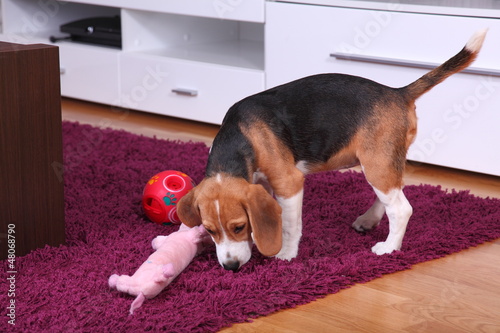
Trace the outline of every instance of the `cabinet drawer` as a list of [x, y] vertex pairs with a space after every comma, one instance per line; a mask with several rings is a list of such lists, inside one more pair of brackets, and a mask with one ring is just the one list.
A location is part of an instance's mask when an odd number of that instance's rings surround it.
[[97, 47], [85, 45], [65, 43], [59, 43], [60, 55], [61, 79], [61, 95], [68, 97], [92, 101], [107, 104], [117, 105], [119, 101], [118, 58], [119, 51], [102, 47]]
[[335, 72], [361, 76], [394, 87], [406, 86], [424, 74], [429, 70], [405, 66], [386, 65], [369, 62], [336, 59], [329, 55], [336, 52], [349, 53], [362, 57], [376, 57], [396, 59], [402, 62], [420, 62], [440, 64], [458, 52], [476, 30], [490, 28], [482, 50], [472, 67], [492, 73], [492, 75], [481, 75], [460, 73], [453, 75], [417, 100], [418, 132], [415, 143], [411, 146], [408, 156], [411, 160], [491, 174], [500, 175], [500, 154], [492, 152], [489, 145], [500, 140], [500, 76], [500, 51], [495, 44], [500, 38], [500, 20], [492, 19], [353, 9], [278, 3], [268, 3], [266, 10], [267, 15], [266, 32], [266, 63], [267, 73], [266, 82], [268, 88], [301, 77], [318, 73]]
[[394, 66], [385, 67], [384, 72], [373, 75], [366, 71], [373, 68], [372, 64], [355, 61], [337, 60], [329, 55], [339, 52], [361, 56], [390, 58], [406, 62], [423, 62], [440, 64], [459, 51], [475, 31], [486, 28], [490, 28], [481, 52], [472, 67], [500, 71], [498, 42], [500, 38], [500, 20], [496, 19], [408, 13], [280, 3], [268, 2], [266, 9], [266, 52], [267, 86], [271, 87], [312, 73], [333, 72], [343, 72], [367, 77], [387, 85], [400, 86], [407, 84], [417, 78], [401, 77], [402, 67]]
[[122, 55], [121, 61], [122, 87], [121, 85], [122, 107], [189, 119], [216, 124], [221, 124], [223, 118], [229, 107], [239, 100], [264, 89], [264, 75], [262, 71], [247, 70], [210, 64], [193, 62], [142, 54], [131, 53]]
[[150, 11], [195, 16], [209, 17], [211, 18], [255, 22], [264, 22], [264, 14], [265, 0], [253, 0], [249, 1], [239, 0], [184, 0], [176, 1], [154, 0], [145, 0], [143, 1], [129, 0], [127, 1], [122, 1], [120, 5], [122, 8], [143, 10]]

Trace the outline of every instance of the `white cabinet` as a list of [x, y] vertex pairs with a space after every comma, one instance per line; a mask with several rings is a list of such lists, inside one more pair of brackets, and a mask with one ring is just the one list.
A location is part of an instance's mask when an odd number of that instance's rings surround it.
[[[120, 50], [111, 48], [66, 42], [56, 43], [60, 49], [61, 81], [61, 92], [64, 96], [102, 103], [115, 105], [119, 104], [119, 84], [118, 61]], [[96, 16], [114, 16], [120, 14], [120, 9], [111, 7], [90, 5], [71, 2], [60, 2], [52, 0], [39, 1], [29, 0], [1, 0], [2, 12], [2, 34], [0, 34], [0, 40], [16, 43], [50, 43], [49, 36], [63, 36], [59, 31], [59, 25], [81, 19]]]
[[217, 19], [254, 22], [264, 23], [264, 14], [265, 0], [168, 0], [108, 0], [104, 1], [94, 0], [66, 0], [66, 1], [89, 4], [112, 6], [119, 8], [139, 10], [162, 13], [179, 14], [189, 16], [208, 17]]
[[60, 25], [82, 18], [121, 15], [122, 47], [116, 48], [62, 41], [57, 43], [60, 49], [62, 95], [137, 110], [219, 124], [228, 108], [242, 98], [285, 82], [316, 73], [337, 72], [362, 76], [390, 86], [399, 87], [409, 84], [428, 70], [419, 67], [441, 63], [460, 50], [474, 31], [487, 27], [489, 31], [482, 51], [473, 66], [474, 74], [456, 74], [432, 90], [417, 101], [419, 122], [418, 136], [408, 155], [411, 160], [492, 174], [500, 175], [500, 117], [500, 0], [462, 1], [437, 0], [433, 1], [410, 0], [396, 2], [388, 0], [299, 0], [277, 1], [253, 0], [66, 0], [0, 0], [0, 40], [20, 43], [49, 42], [49, 36], [64, 36], [59, 31]]
[[121, 62], [122, 84], [121, 89], [122, 103], [123, 107], [211, 123], [220, 124], [229, 107], [237, 101], [264, 88], [263, 73], [244, 69], [222, 66], [145, 54], [127, 53], [122, 55]]
[[61, 93], [63, 96], [116, 106], [120, 105], [121, 101], [119, 89], [119, 68], [118, 64], [119, 52], [111, 48], [93, 47], [81, 44], [71, 43], [65, 42], [60, 48], [61, 86]]
[[[476, 30], [488, 27], [489, 32], [482, 50], [472, 69], [484, 74], [455, 74], [426, 94], [417, 101], [417, 114], [419, 118], [417, 139], [410, 149], [408, 156], [411, 160], [492, 174], [500, 175], [500, 150], [495, 146], [500, 140], [500, 52], [497, 42], [500, 38], [500, 19], [418, 14], [400, 12], [324, 6], [269, 2], [266, 8], [266, 79], [268, 88], [301, 77], [317, 73], [336, 72], [362, 76], [393, 87], [400, 87], [409, 84], [429, 70], [413, 67], [416, 63], [440, 64], [458, 52]], [[331, 54], [354, 55], [357, 61], [334, 58]], [[400, 65], [375, 64], [372, 59], [382, 59], [394, 61]]]
[[[257, 22], [244, 22], [149, 11], [127, 9], [122, 11], [123, 50], [120, 63], [122, 107], [125, 107], [211, 123], [220, 124], [230, 106], [241, 99], [264, 89], [264, 25]], [[146, 85], [152, 72], [158, 73], [155, 84]]]
[[[256, 22], [264, 23], [264, 14], [265, 0], [181, 0], [183, 1], [175, 0], [144, 0], [140, 1], [134, 0], [127, 0], [125, 1], [115, 1], [123, 8], [143, 10], [165, 13], [178, 14], [189, 16], [195, 16], [213, 18], [221, 20], [227, 20]], [[100, 1], [88, 1], [92, 3], [97, 3]]]
[[121, 15], [122, 47], [117, 48], [63, 41], [59, 41], [61, 70], [61, 92], [63, 96], [211, 123], [220, 124], [228, 108], [240, 99], [265, 89], [264, 72], [264, 0], [241, 1], [237, 0], [188, 0], [180, 1], [146, 0], [142, 1], [122, 0], [95, 1], [91, 0], [66, 1], [46, 0], [0, 0], [1, 18], [0, 40], [22, 43], [50, 43], [49, 36], [65, 36], [59, 30], [60, 25], [85, 18]]

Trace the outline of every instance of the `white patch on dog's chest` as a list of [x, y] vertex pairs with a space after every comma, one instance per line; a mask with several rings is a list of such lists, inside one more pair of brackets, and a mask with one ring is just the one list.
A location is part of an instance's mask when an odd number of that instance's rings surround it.
[[307, 166], [307, 162], [302, 160], [296, 163], [296, 168], [300, 170], [303, 174], [308, 174], [309, 172], [309, 170]]

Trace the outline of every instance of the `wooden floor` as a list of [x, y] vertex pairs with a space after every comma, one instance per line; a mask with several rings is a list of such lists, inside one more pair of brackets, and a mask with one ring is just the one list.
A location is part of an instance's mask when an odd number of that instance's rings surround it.
[[[410, 270], [391, 274], [364, 284], [360, 284], [311, 303], [289, 310], [285, 310], [256, 320], [252, 323], [238, 324], [221, 331], [226, 333], [235, 332], [371, 332], [500, 332], [500, 239], [444, 258], [416, 265]], [[217, 126], [196, 123], [149, 114], [119, 109], [84, 102], [65, 99], [63, 103], [63, 119], [100, 126], [116, 128], [143, 135], [182, 140], [202, 141], [209, 145], [218, 130]], [[405, 178], [406, 184], [428, 183], [450, 189], [467, 190], [479, 196], [500, 198], [500, 178], [437, 167], [422, 165], [409, 165]]]

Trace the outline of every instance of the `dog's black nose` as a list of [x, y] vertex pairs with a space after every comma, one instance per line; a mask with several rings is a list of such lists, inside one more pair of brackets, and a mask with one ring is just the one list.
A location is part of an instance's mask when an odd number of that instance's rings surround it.
[[234, 271], [232, 272], [236, 272], [239, 269], [240, 265], [239, 261], [231, 261], [227, 263], [224, 263], [223, 265], [224, 269]]

